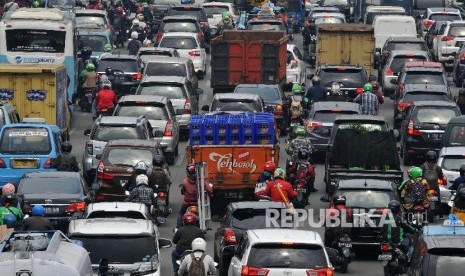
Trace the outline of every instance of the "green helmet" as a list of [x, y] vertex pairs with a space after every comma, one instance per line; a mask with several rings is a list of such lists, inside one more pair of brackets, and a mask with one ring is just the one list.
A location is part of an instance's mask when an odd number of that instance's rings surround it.
[[94, 64], [90, 63], [86, 65], [86, 71], [91, 72], [91, 71], [95, 71], [95, 67]]
[[148, 3], [144, 2], [142, 3], [141, 4], [142, 8], [149, 8], [149, 7]]
[[32, 4], [32, 8], [39, 8], [40, 6], [40, 2], [38, 1], [33, 1]]
[[413, 167], [410, 169], [410, 173], [411, 179], [415, 179], [421, 177], [423, 173], [422, 169], [419, 167]]
[[363, 87], [363, 91], [366, 92], [368, 91], [371, 92], [373, 91], [373, 87], [371, 83], [366, 83]]
[[295, 130], [295, 135], [298, 136], [305, 136], [306, 132], [305, 128], [302, 126], [298, 126]]
[[223, 19], [227, 18], [231, 18], [230, 17], [228, 12], [224, 12], [221, 14]]
[[300, 94], [302, 92], [302, 88], [301, 85], [300, 85], [296, 83], [294, 84], [293, 84], [292, 88], [292, 92], [298, 94]]
[[286, 174], [285, 170], [281, 168], [277, 168], [274, 173], [274, 177], [276, 178], [280, 178], [284, 179], [286, 178]]
[[112, 47], [111, 44], [106, 44], [104, 47], [104, 51], [107, 52], [111, 52], [112, 51]]

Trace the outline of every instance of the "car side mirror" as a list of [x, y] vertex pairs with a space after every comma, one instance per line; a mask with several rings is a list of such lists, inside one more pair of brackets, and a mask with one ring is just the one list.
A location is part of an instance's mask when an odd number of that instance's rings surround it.
[[91, 131], [90, 129], [86, 129], [85, 131], [84, 129], [84, 134], [85, 136], [89, 136]]
[[330, 202], [329, 195], [325, 195], [321, 197], [320, 200], [322, 202], [328, 202], [329, 203]]
[[207, 105], [203, 105], [201, 109], [203, 111], [208, 112], [209, 110], [209, 106]]
[[159, 242], [159, 248], [168, 248], [172, 247], [172, 242], [170, 240], [162, 238], [159, 238], [158, 244]]
[[164, 132], [160, 130], [156, 130], [154, 133], [154, 137], [158, 138], [159, 137], [163, 137], [164, 136]]
[[102, 274], [106, 274], [107, 271], [108, 273], [109, 268], [108, 259], [102, 258], [101, 260], [100, 258], [99, 264], [99, 268], [98, 268], [100, 273]]
[[204, 93], [203, 89], [197, 88], [196, 91], [197, 94], [199, 95]]
[[395, 86], [398, 82], [397, 79], [391, 79], [390, 82], [391, 84], [395, 84]]
[[137, 87], [133, 87], [130, 89], [130, 93], [134, 95], [135, 95], [136, 91], [137, 91]]
[[97, 154], [95, 158], [98, 160], [100, 160], [102, 156], [102, 154]]

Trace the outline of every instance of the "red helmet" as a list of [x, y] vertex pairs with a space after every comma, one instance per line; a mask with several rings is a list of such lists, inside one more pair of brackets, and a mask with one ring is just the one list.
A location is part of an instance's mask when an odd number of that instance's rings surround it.
[[264, 166], [264, 170], [267, 171], [271, 172], [272, 173], [276, 170], [276, 166], [274, 162], [270, 161], [267, 161]]
[[195, 224], [197, 219], [195, 215], [195, 214], [188, 212], [186, 212], [183, 216], [183, 221], [184, 225], [190, 225]]
[[143, 13], [144, 11], [143, 7], [139, 5], [137, 8], [137, 13]]
[[190, 164], [186, 167], [186, 171], [188, 175], [195, 175], [196, 173], [195, 169], [195, 165], [194, 164]]
[[118, 13], [123, 13], [123, 9], [120, 5], [119, 8], [118, 6], [116, 10], [117, 12]]

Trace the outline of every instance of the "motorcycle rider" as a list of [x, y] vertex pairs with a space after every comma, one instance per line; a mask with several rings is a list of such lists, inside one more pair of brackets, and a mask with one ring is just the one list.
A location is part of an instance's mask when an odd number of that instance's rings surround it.
[[58, 157], [54, 160], [53, 165], [57, 170], [58, 171], [78, 172], [80, 171], [79, 166], [77, 160], [75, 156], [71, 154], [72, 149], [72, 145], [69, 141], [65, 141], [62, 145], [62, 153], [58, 155]]
[[437, 158], [438, 160], [437, 153], [431, 150], [426, 153], [426, 158], [425, 163], [420, 166], [423, 172], [422, 177], [428, 181], [430, 189], [436, 190], [434, 191], [438, 199], [436, 207], [434, 211], [435, 215], [438, 215], [441, 220], [443, 216], [441, 205], [441, 198], [440, 193], [439, 184], [438, 180], [444, 178], [444, 176], [441, 167], [437, 165]]
[[32, 216], [24, 220], [23, 227], [22, 226], [23, 231], [43, 231], [54, 230], [54, 228], [51, 223], [48, 219], [44, 217], [45, 213], [45, 208], [41, 205], [37, 204], [39, 205], [35, 205], [32, 209]]
[[[274, 173], [274, 179], [268, 182], [265, 192], [266, 195], [269, 196], [271, 201], [288, 203], [297, 196], [297, 193], [289, 182], [285, 181], [286, 177], [286, 173], [283, 169], [278, 167]], [[282, 192], [283, 196], [281, 195], [280, 191]]]
[[36, 0], [37, 1], [33, 1], [31, 5], [31, 8], [40, 8], [40, 2]]
[[18, 9], [19, 9], [19, 7], [18, 3], [17, 3], [13, 0], [8, 0], [6, 4], [3, 7], [3, 14], [5, 14], [5, 13], [10, 11], [14, 11]]
[[373, 92], [373, 87], [371, 83], [366, 83], [363, 87], [363, 93], [362, 93], [355, 97], [356, 98], [352, 101], [361, 105], [362, 110], [362, 114], [367, 115], [377, 115], [378, 113], [379, 105], [378, 98], [375, 94], [371, 93]]
[[[148, 165], [144, 161], [140, 161], [135, 164], [134, 169], [129, 179], [127, 185], [126, 183], [125, 189], [129, 191], [133, 190], [137, 185], [136, 182], [136, 178], [140, 175], [144, 175], [148, 176]], [[148, 185], [152, 188], [154, 188], [153, 185]], [[149, 184], [153, 184], [150, 181], [150, 177], [149, 180]]]
[[459, 219], [460, 220], [465, 222], [465, 187], [463, 187], [458, 190], [454, 199], [452, 208], [451, 209], [451, 214], [452, 214], [456, 215]]
[[409, 211], [413, 208], [415, 204], [423, 203], [421, 204], [424, 205], [430, 201], [428, 192], [429, 190], [429, 185], [427, 180], [422, 177], [423, 173], [422, 169], [419, 167], [411, 167], [411, 179], [407, 181], [407, 182], [401, 192], [401, 197], [405, 210]]
[[234, 25], [232, 21], [228, 12], [223, 12], [222, 15], [222, 19], [218, 24], [217, 26], [219, 35], [220, 34], [222, 34], [224, 30], [230, 30], [234, 29]]
[[82, 86], [84, 90], [87, 89], [96, 89], [97, 87], [97, 75], [95, 71], [95, 65], [92, 63], [88, 63], [85, 68], [86, 69], [86, 73], [83, 78], [83, 84]]
[[459, 169], [459, 172], [460, 176], [456, 179], [454, 181], [450, 188], [450, 190], [454, 190], [455, 191], [459, 190], [458, 188], [461, 186], [465, 187], [465, 164], [462, 164]]
[[267, 195], [266, 192], [267, 183], [272, 180], [272, 175], [276, 169], [276, 164], [272, 161], [266, 161], [264, 165], [264, 171], [259, 177], [258, 183], [256, 184], [254, 192], [256, 199], [260, 200], [262, 197]]
[[136, 183], [137, 187], [131, 190], [129, 195], [126, 201], [131, 202], [142, 203], [148, 206], [148, 207], [152, 206], [156, 206], [157, 204], [153, 189], [149, 187], [149, 180], [147, 176], [142, 174], [136, 177]]
[[[116, 76], [115, 75], [114, 71], [111, 67], [107, 67], [105, 70], [105, 76], [107, 76], [109, 82], [110, 81], [114, 90], [116, 94], [117, 92], [121, 94], [121, 90], [122, 82], [120, 78]], [[118, 95], [117, 93], [117, 97], [120, 96], [124, 96], [122, 95]]]
[[141, 5], [143, 9], [143, 13], [144, 17], [147, 22], [153, 22], [153, 16], [152, 12], [148, 3], [145, 2], [141, 4]]
[[[302, 147], [299, 151], [298, 156], [298, 160], [296, 163], [296, 167], [295, 165], [296, 170], [297, 171], [293, 172], [294, 178], [296, 178], [298, 175], [300, 165], [304, 165], [306, 169], [307, 188], [306, 197], [307, 199], [310, 194], [310, 192], [317, 192], [318, 190], [314, 188], [315, 175], [315, 171], [313, 166], [311, 160], [310, 154], [308, 150]], [[296, 180], [294, 179], [291, 183]]]
[[295, 83], [292, 87], [292, 91], [293, 95], [291, 97], [291, 104], [290, 106], [291, 116], [298, 116], [300, 125], [301, 124], [303, 124], [303, 119], [302, 121], [301, 115], [303, 114], [304, 110], [303, 105], [304, 107], [304, 100], [302, 96], [302, 88], [299, 84]]
[[86, 9], [91, 10], [105, 10], [105, 8], [103, 4], [102, 4], [97, 0], [90, 0], [88, 4], [86, 5]]
[[[353, 220], [353, 215], [351, 209], [346, 208], [346, 198], [344, 194], [340, 193], [335, 193], [331, 199], [331, 203], [324, 226], [325, 226], [324, 239], [325, 246], [329, 247], [333, 247], [337, 237], [343, 234], [351, 234], [351, 228], [346, 227], [342, 227], [342, 219], [345, 219], [345, 223], [351, 223]], [[337, 216], [341, 223], [333, 224], [331, 218]]]
[[324, 87], [320, 84], [321, 80], [318, 76], [314, 76], [312, 79], [312, 87], [309, 88], [305, 96], [307, 98], [313, 102], [325, 101], [327, 97], [327, 92], [325, 87]]
[[172, 260], [173, 270], [176, 276], [179, 269], [179, 265], [177, 264], [177, 260], [179, 260], [182, 254], [187, 250], [192, 250], [192, 243], [196, 238], [200, 238], [205, 239], [204, 233], [200, 228], [196, 226], [197, 218], [193, 213], [186, 212], [182, 217], [182, 221], [185, 224], [176, 231], [172, 241], [176, 246], [175, 250], [172, 251]]
[[131, 41], [128, 43], [127, 48], [128, 52], [129, 50], [129, 55], [137, 55], [138, 52], [142, 45], [142, 44], [138, 39], [139, 35], [136, 31], [132, 31], [134, 32], [131, 32]]
[[298, 155], [300, 149], [306, 149], [311, 153], [309, 154], [313, 153], [313, 145], [310, 138], [308, 137], [307, 136], [307, 131], [305, 127], [303, 126], [299, 126], [295, 129], [294, 133], [294, 137], [289, 143], [285, 150], [288, 155], [290, 160], [292, 161], [296, 161], [298, 157], [297, 155]]
[[[215, 264], [212, 257], [206, 254], [206, 241], [201, 238], [197, 238], [192, 241], [191, 247], [193, 252], [190, 254], [185, 256], [181, 263], [178, 271], [178, 275], [182, 275], [187, 272], [191, 275], [198, 275], [193, 273], [195, 268], [195, 272], [199, 272], [199, 270], [207, 275], [216, 275], [216, 269]], [[196, 263], [193, 262], [194, 258], [198, 261], [200, 261], [203, 268], [191, 267], [191, 265]]]
[[9, 194], [3, 195], [2, 198], [2, 206], [0, 206], [0, 221], [3, 221], [4, 217], [9, 214], [11, 214], [15, 216], [17, 221], [21, 221], [23, 218], [23, 214], [21, 210], [17, 207], [17, 200], [14, 194], [10, 193]]
[[0, 225], [4, 225], [8, 228], [12, 229], [16, 229], [17, 225], [17, 221], [16, 216], [10, 213], [5, 215], [1, 221], [0, 219]]
[[[187, 177], [183, 181], [182, 185], [181, 194], [184, 196], [182, 205], [179, 212], [176, 229], [182, 226], [182, 218], [185, 213], [189, 207], [194, 205], [196, 206], [198, 205], [197, 196], [197, 176], [195, 166], [194, 164], [189, 164], [186, 168]], [[210, 196], [213, 192], [211, 184], [205, 183], [204, 188]]]
[[115, 93], [111, 88], [112, 86], [110, 81], [106, 81], [103, 85], [103, 88], [98, 92], [94, 101], [97, 109], [98, 113], [102, 113], [103, 111], [113, 107], [116, 106], [116, 105], [118, 101], [117, 97]]

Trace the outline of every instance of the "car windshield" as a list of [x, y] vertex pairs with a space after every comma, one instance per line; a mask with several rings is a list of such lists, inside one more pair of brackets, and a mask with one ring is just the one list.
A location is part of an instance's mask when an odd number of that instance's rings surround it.
[[288, 244], [282, 243], [260, 243], [252, 246], [247, 264], [246, 266], [263, 268], [304, 269], [312, 269], [326, 267], [328, 266], [324, 250], [320, 245], [312, 244], [296, 244], [292, 243]]
[[138, 62], [134, 59], [101, 59], [98, 65], [98, 67], [97, 71], [100, 72], [105, 72], [106, 68], [110, 67], [114, 69], [120, 70], [126, 73], [135, 73], [139, 72]]
[[450, 136], [449, 141], [448, 141], [451, 146], [465, 146], [465, 127], [463, 126], [461, 126], [457, 125], [459, 126], [454, 126], [452, 127]]
[[102, 141], [107, 142], [111, 140], [126, 139], [141, 139], [144, 137], [136, 129], [135, 127], [117, 126], [98, 126], [92, 136], [92, 140]]
[[207, 20], [207, 18], [202, 14], [202, 10], [200, 9], [186, 8], [184, 9], [170, 9], [168, 13], [168, 15], [173, 16], [178, 15], [187, 16], [191, 16], [196, 17], [199, 22], [206, 22]]
[[338, 128], [341, 129], [352, 129], [350, 128], [362, 129], [366, 131], [372, 132], [373, 131], [382, 131], [383, 125], [378, 124], [362, 123], [352, 122], [350, 123], [344, 123], [339, 125]]
[[210, 6], [205, 6], [203, 7], [206, 13], [208, 18], [212, 18], [214, 14], [221, 14], [224, 12], [228, 12], [229, 14], [229, 10], [227, 6], [223, 6], [214, 5]]
[[438, 275], [459, 276], [463, 276], [463, 268], [465, 265], [465, 254], [463, 248], [435, 248], [427, 251], [429, 256], [428, 261], [429, 270], [432, 273], [427, 275]]
[[137, 105], [128, 105], [124, 104], [118, 106], [115, 112], [115, 116], [122, 116], [135, 117], [144, 116], [150, 120], [166, 120], [168, 117], [168, 115], [165, 108], [161, 106], [149, 105], [135, 104]]
[[416, 116], [416, 120], [421, 123], [426, 123], [439, 124], [444, 125], [448, 123], [450, 119], [455, 117], [459, 115], [456, 109], [454, 108], [449, 108], [434, 106], [430, 106], [432, 107], [423, 107], [418, 109]]
[[324, 6], [341, 6], [348, 5], [348, 1], [346, 0], [324, 0], [323, 3]]
[[388, 51], [397, 50], [403, 50], [422, 51], [428, 51], [427, 47], [424, 42], [419, 43], [399, 42], [390, 42], [386, 50]]
[[356, 88], [361, 87], [368, 81], [362, 70], [356, 69], [336, 68], [334, 69], [327, 69], [321, 70], [319, 76], [321, 80], [321, 84], [326, 87], [330, 87], [332, 83], [336, 81], [342, 83], [343, 87], [350, 88]]
[[344, 111], [340, 110], [334, 111], [326, 110], [323, 110], [315, 112], [314, 116], [312, 120], [315, 121], [332, 123], [335, 119], [337, 116], [344, 115], [350, 115], [359, 114], [358, 112], [352, 111]]
[[132, 264], [142, 262], [146, 262], [157, 257], [157, 242], [153, 237], [143, 236], [120, 236], [113, 235], [109, 236], [98, 236], [76, 237], [71, 238], [82, 242], [84, 247], [89, 253], [92, 264], [98, 264], [103, 257], [111, 263]]
[[447, 155], [443, 157], [443, 160], [441, 165], [442, 169], [450, 171], [459, 171], [460, 166], [463, 164], [465, 164], [465, 156], [461, 155]]
[[273, 23], [269, 22], [265, 23], [253, 23], [253, 22], [249, 24], [248, 25], [247, 29], [250, 30], [269, 31], [278, 31], [283, 30], [285, 29], [283, 24], [280, 22]]
[[152, 63], [148, 63], [145, 69], [144, 74], [148, 76], [178, 76], [185, 77], [187, 76], [186, 67], [184, 64], [180, 63], [161, 63], [163, 62], [158, 63], [150, 62]]
[[79, 35], [78, 38], [78, 45], [81, 44], [91, 48], [93, 52], [104, 52], [104, 48], [106, 44], [110, 44], [110, 41], [106, 39], [108, 38], [106, 36], [94, 35]]
[[[15, 29], [11, 30], [6, 30], [6, 41], [7, 51], [18, 52], [34, 52], [57, 53], [64, 53], [65, 47], [65, 42], [66, 32], [64, 31], [41, 30], [21, 29]], [[48, 63], [54, 63], [49, 61], [42, 61]], [[40, 56], [36, 58], [40, 60]]]
[[121, 148], [112, 148], [107, 154], [106, 158], [104, 160], [105, 165], [111, 165], [115, 166], [119, 165], [128, 166], [134, 166], [137, 162], [142, 161], [148, 164], [152, 163], [153, 158], [152, 151], [148, 149]]
[[319, 17], [315, 19], [315, 23], [316, 25], [323, 24], [331, 24], [344, 23], [342, 19], [341, 18], [333, 17]]
[[197, 26], [194, 22], [183, 22], [169, 21], [165, 23], [163, 27], [163, 32], [167, 33], [170, 32], [199, 32], [199, 30]]
[[211, 107], [211, 111], [230, 111], [249, 112], [253, 113], [257, 112], [260, 112], [259, 108], [256, 102], [254, 101], [222, 101], [214, 100]]
[[370, 24], [369, 25], [373, 24], [374, 21], [377, 16], [382, 15], [405, 15], [405, 12], [397, 11], [375, 11], [367, 14], [366, 24]]
[[47, 3], [47, 7], [53, 8], [54, 7], [67, 7], [71, 8], [76, 6], [76, 1], [74, 0], [48, 0]]
[[401, 55], [393, 57], [393, 58], [390, 65], [390, 69], [395, 73], [396, 73], [400, 72], [405, 63], [405, 62], [420, 61], [426, 61], [426, 57], [422, 56], [410, 56]]
[[421, 93], [415, 92], [413, 93], [408, 93], [404, 96], [403, 101], [407, 102], [424, 101], [448, 101], [449, 99], [446, 93], [435, 93], [427, 92]]
[[433, 14], [430, 16], [430, 20], [435, 21], [454, 21], [461, 20], [461, 18], [459, 14]]
[[119, 212], [107, 211], [95, 211], [87, 215], [86, 219], [103, 218], [120, 218], [137, 219], [141, 219], [143, 220], [147, 219], [141, 212], [133, 211], [123, 211]]
[[0, 151], [4, 154], [19, 154], [23, 155], [44, 154], [49, 154], [51, 151], [51, 138], [46, 128], [5, 128], [2, 135], [1, 140], [1, 144]]
[[[267, 217], [267, 213], [266, 209], [257, 209], [247, 208], [245, 209], [239, 209], [235, 211], [232, 215], [231, 224], [232, 227], [243, 230], [254, 229], [262, 229], [271, 227], [275, 227], [273, 223], [269, 223], [267, 226], [267, 221], [270, 217]], [[282, 220], [286, 223], [292, 223], [292, 220], [287, 221], [285, 218], [281, 218], [279, 217], [285, 209], [273, 209], [278, 211], [278, 215], [276, 217], [276, 222], [278, 223], [282, 221]]]
[[76, 26], [82, 26], [97, 25], [103, 27], [105, 26], [105, 21], [104, 17], [95, 16], [83, 15], [85, 14], [81, 15], [76, 15]]
[[234, 92], [235, 93], [245, 94], [254, 95], [259, 95], [265, 102], [270, 101], [276, 101], [280, 100], [280, 93], [277, 87], [262, 87], [264, 88], [258, 87], [249, 88], [247, 87], [237, 87]]
[[162, 47], [172, 48], [177, 49], [194, 49], [198, 48], [197, 42], [196, 42], [195, 38], [191, 37], [163, 37], [161, 41], [159, 46]]
[[442, 73], [443, 72], [424, 72], [418, 71], [416, 72], [407, 72], [404, 82], [406, 84], [421, 84], [442, 85], [447, 85], [447, 81], [446, 83], [445, 78]]
[[144, 95], [163, 96], [168, 98], [169, 99], [184, 99], [185, 97], [183, 91], [183, 87], [179, 86], [174, 86], [171, 84], [161, 84], [153, 85], [155, 84], [151, 84], [147, 85], [140, 85], [136, 94], [139, 95]]
[[359, 208], [366, 209], [375, 209], [386, 208], [391, 200], [396, 199], [394, 192], [385, 190], [381, 191], [373, 190], [350, 190], [340, 189], [339, 192], [343, 193], [346, 197], [346, 206]]
[[454, 36], [462, 37], [465, 36], [465, 25], [454, 25], [450, 27], [449, 31], [449, 35]]
[[[22, 179], [19, 185], [18, 190], [18, 194], [22, 195], [33, 194], [49, 195], [54, 194], [78, 194], [82, 192], [81, 185], [79, 179], [75, 178], [55, 177], [51, 178], [43, 177], [37, 177], [33, 178], [26, 178]], [[59, 183], [59, 185], [56, 184]]]

